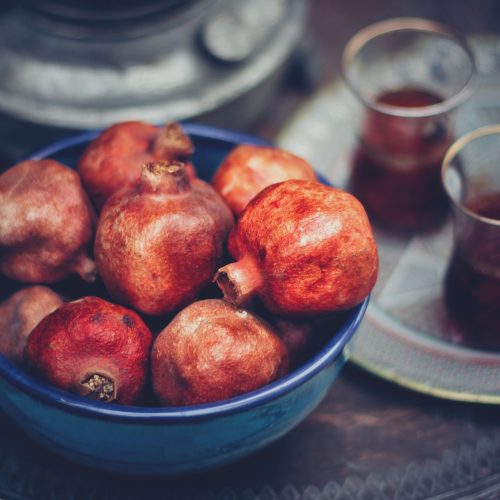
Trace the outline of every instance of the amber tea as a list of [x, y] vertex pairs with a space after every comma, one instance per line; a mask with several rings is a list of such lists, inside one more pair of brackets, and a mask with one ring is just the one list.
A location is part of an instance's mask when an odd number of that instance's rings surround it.
[[500, 125], [487, 127], [471, 132], [452, 145], [443, 162], [443, 185], [452, 202], [455, 228], [455, 237], [453, 250], [445, 280], [444, 293], [450, 316], [462, 333], [466, 342], [481, 348], [500, 349], [500, 170], [496, 167], [500, 151]]
[[447, 201], [440, 182], [440, 169], [443, 158], [452, 141], [453, 133], [452, 112], [469, 97], [475, 70], [471, 54], [466, 45], [445, 26], [424, 19], [402, 18], [379, 22], [360, 31], [348, 43], [342, 56], [342, 71], [345, 80], [362, 106], [362, 114], [358, 145], [354, 148], [350, 187], [367, 209], [373, 220], [394, 229], [417, 230], [433, 226], [442, 221], [447, 210]]
[[[426, 227], [442, 219], [447, 209], [447, 200], [440, 182], [441, 163], [445, 153], [452, 141], [452, 137], [448, 121], [442, 117], [430, 117], [410, 119], [404, 117], [387, 115], [373, 110], [367, 113], [362, 131], [362, 136], [353, 160], [351, 182], [351, 189], [364, 204], [371, 216], [381, 223], [402, 228], [413, 228]], [[411, 88], [404, 88], [399, 90], [382, 93], [377, 99], [378, 103], [405, 108], [413, 108], [434, 105], [442, 102], [441, 98], [432, 92]]]

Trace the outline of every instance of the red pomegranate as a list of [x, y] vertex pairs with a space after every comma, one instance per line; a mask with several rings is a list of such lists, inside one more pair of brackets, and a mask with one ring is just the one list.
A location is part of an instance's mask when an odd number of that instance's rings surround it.
[[[140, 178], [142, 164], [157, 160], [186, 160], [192, 155], [194, 148], [189, 136], [184, 132], [180, 124], [174, 122], [168, 123], [161, 129], [146, 123], [134, 121], [116, 124], [103, 131], [87, 148], [79, 161], [78, 168], [83, 184], [97, 208], [101, 209], [108, 198], [118, 190], [129, 187]], [[189, 163], [187, 169], [191, 176], [195, 176], [194, 167]]]
[[141, 319], [135, 312], [95, 297], [87, 297], [65, 304], [42, 320], [29, 336], [25, 350], [25, 356], [29, 365], [50, 383], [59, 388], [93, 399], [104, 402], [114, 402], [126, 405], [135, 404], [139, 399], [146, 380], [152, 335]]
[[24, 161], [11, 168], [0, 176], [0, 269], [6, 276], [21, 281], [33, 283], [53, 283], [73, 273], [78, 273], [85, 281], [93, 281], [96, 275], [94, 263], [85, 252], [92, 242], [95, 225], [95, 215], [87, 196], [82, 187], [77, 172], [53, 160], [48, 159], [35, 161]]
[[143, 166], [141, 181], [130, 190], [113, 196], [104, 207], [100, 217], [95, 244], [95, 257], [99, 272], [110, 294], [117, 300], [130, 305], [146, 314], [161, 315], [181, 308], [194, 300], [201, 289], [210, 283], [217, 268], [221, 263], [225, 241], [233, 223], [232, 216], [229, 209], [211, 186], [199, 179], [190, 179], [183, 164], [178, 162], [154, 162]]
[[0, 353], [15, 362], [22, 363], [24, 350], [28, 336], [37, 324], [46, 316], [63, 304], [62, 298], [50, 289], [42, 286], [34, 286], [22, 289], [12, 295], [0, 304]]
[[363, 300], [375, 284], [378, 268], [377, 248], [367, 216], [361, 204], [351, 195], [341, 190], [316, 183], [297, 180], [290, 180], [267, 187], [252, 200], [232, 231], [229, 240], [229, 251], [237, 261], [221, 268], [216, 275], [216, 281], [223, 292], [225, 299], [235, 304], [241, 304], [257, 294], [271, 312], [284, 315], [312, 315], [350, 308]]
[[210, 299], [193, 303], [179, 313], [173, 320], [158, 336], [153, 347], [151, 360], [153, 389], [160, 402], [167, 405], [192, 405], [226, 399], [258, 388], [267, 384], [286, 373], [288, 364], [285, 348], [270, 326], [248, 311], [234, 306], [222, 300]]
[[299, 179], [311, 181], [317, 181], [315, 173], [309, 163], [303, 159], [289, 152], [279, 148], [250, 145], [239, 145], [227, 156], [217, 170], [212, 180], [212, 185], [223, 198], [236, 216], [240, 215], [251, 199], [263, 189], [271, 184], [292, 179]]

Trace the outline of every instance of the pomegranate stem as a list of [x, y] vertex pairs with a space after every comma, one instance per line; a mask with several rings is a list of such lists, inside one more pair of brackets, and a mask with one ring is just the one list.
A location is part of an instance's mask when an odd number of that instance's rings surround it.
[[214, 279], [224, 295], [224, 299], [232, 304], [239, 305], [246, 303], [261, 289], [264, 283], [261, 273], [252, 257], [248, 256], [237, 262], [229, 264], [219, 269]]
[[162, 158], [166, 158], [174, 160], [184, 160], [190, 157], [194, 151], [194, 147], [192, 141], [182, 128], [181, 125], [175, 122], [171, 122], [166, 124], [158, 134], [153, 144], [153, 151], [155, 155]]
[[75, 260], [74, 270], [85, 282], [91, 283], [95, 281], [97, 277], [97, 270], [95, 262], [90, 258], [82, 252], [79, 257]]
[[189, 176], [186, 170], [184, 163], [176, 161], [167, 161], [164, 160], [147, 163], [143, 165], [141, 175], [142, 185], [147, 191], [175, 194], [180, 194], [189, 191], [191, 187]]

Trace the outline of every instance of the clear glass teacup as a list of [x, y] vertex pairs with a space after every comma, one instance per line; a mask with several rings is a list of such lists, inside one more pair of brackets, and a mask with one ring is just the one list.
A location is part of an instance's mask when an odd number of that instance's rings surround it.
[[500, 348], [500, 124], [485, 127], [475, 130], [458, 139], [450, 148], [443, 161], [442, 172], [442, 180], [444, 188], [451, 202], [454, 219], [454, 248], [445, 280], [445, 298], [451, 316], [465, 335], [465, 339], [476, 346], [488, 348]]
[[470, 96], [475, 73], [474, 60], [466, 44], [444, 26], [424, 19], [412, 18], [398, 18], [376, 23], [358, 32], [345, 47], [342, 60], [343, 77], [365, 110], [352, 165], [350, 188], [365, 206], [373, 219], [390, 227], [400, 229], [419, 229], [434, 225], [447, 214], [447, 201], [440, 182], [440, 170], [443, 157], [453, 141], [453, 111]]

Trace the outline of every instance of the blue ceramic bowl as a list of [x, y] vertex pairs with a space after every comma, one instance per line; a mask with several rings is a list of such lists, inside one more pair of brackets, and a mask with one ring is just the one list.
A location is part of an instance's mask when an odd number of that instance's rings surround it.
[[[231, 399], [209, 404], [187, 407], [160, 408], [156, 407], [130, 407], [94, 402], [51, 387], [15, 366], [0, 355], [0, 407], [31, 437], [48, 448], [72, 460], [94, 467], [127, 474], [176, 474], [204, 470], [237, 460], [262, 448], [282, 436], [299, 423], [320, 403], [345, 362], [346, 347], [363, 317], [367, 305], [366, 301], [346, 313], [341, 324], [332, 325], [331, 337], [321, 350], [288, 375], [258, 390]], [[224, 156], [236, 145], [241, 143], [264, 144], [262, 140], [240, 134], [205, 126], [185, 124], [185, 128], [194, 140], [196, 151], [194, 162], [201, 177], [209, 179]], [[50, 157], [72, 166], [86, 146], [98, 133], [85, 133], [57, 143], [33, 155], [36, 159]]]

